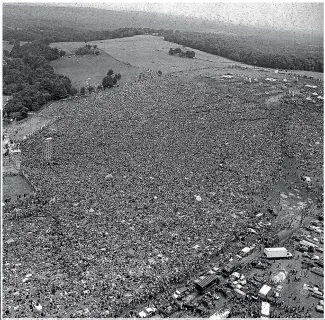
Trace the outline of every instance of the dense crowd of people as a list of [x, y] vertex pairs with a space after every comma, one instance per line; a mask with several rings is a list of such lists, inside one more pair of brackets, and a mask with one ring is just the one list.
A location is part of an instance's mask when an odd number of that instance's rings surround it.
[[[145, 303], [163, 308], [173, 304], [171, 295], [177, 286], [194, 276], [218, 254], [220, 263], [226, 262], [244, 247], [264, 242], [270, 234], [270, 228], [257, 223], [256, 213], [268, 210], [267, 194], [278, 179], [285, 148], [284, 126], [280, 108], [260, 108], [266, 98], [255, 96], [256, 91], [265, 89], [258, 84], [238, 83], [238, 79], [198, 87], [192, 80], [185, 82], [178, 76], [165, 76], [142, 80], [110, 93], [105, 92], [54, 104], [42, 112], [49, 116], [59, 113], [63, 116], [54, 124], [22, 142], [22, 166], [38, 193], [19, 206], [28, 218], [18, 221], [4, 220], [4, 317], [40, 316], [53, 317], [87, 316], [91, 317], [132, 316], [139, 305]], [[53, 163], [48, 163], [41, 158], [44, 139], [53, 136]], [[300, 139], [304, 132], [295, 127], [296, 141], [289, 141], [292, 145], [305, 141]], [[15, 204], [9, 204], [4, 211], [8, 216], [16, 209]], [[268, 221], [272, 218], [266, 214], [257, 221]], [[259, 230], [256, 234], [249, 232], [248, 228]]]

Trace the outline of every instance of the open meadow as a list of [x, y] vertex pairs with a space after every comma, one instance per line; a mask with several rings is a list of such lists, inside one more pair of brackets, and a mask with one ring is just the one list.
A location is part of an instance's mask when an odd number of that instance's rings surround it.
[[[97, 45], [101, 53], [97, 56], [93, 55], [77, 56], [74, 55], [75, 50], [85, 45], [85, 42], [62, 42], [52, 43], [50, 47], [57, 47], [67, 52], [66, 56], [58, 60], [50, 62], [56, 72], [68, 76], [71, 80], [73, 85], [79, 88], [84, 85], [88, 78], [91, 84], [96, 84], [101, 82], [108, 69], [112, 69], [116, 72], [122, 74], [121, 84], [133, 80], [141, 73], [149, 70], [156, 71], [160, 70], [164, 73], [183, 72], [193, 72], [202, 70], [219, 69], [222, 73], [226, 67], [230, 65], [241, 67], [245, 67], [253, 71], [253, 67], [218, 56], [195, 50], [195, 58], [181, 58], [177, 56], [172, 56], [168, 54], [169, 49], [180, 47], [184, 50], [192, 50], [170, 42], [164, 41], [162, 37], [146, 35], [88, 42], [92, 45]], [[311, 76], [322, 79], [324, 74], [320, 73], [294, 70], [286, 73], [288, 77], [290, 73]], [[269, 72], [273, 73], [273, 69], [265, 69]]]
[[[57, 60], [52, 61], [51, 64], [56, 73], [62, 74], [69, 77], [73, 86], [79, 89], [83, 86], [86, 86], [87, 81], [89, 85], [96, 86], [102, 83], [103, 78], [106, 76], [108, 70], [111, 69], [116, 73], [120, 73], [122, 77], [119, 83], [122, 84], [131, 80], [134, 80], [142, 71], [140, 68], [121, 62], [110, 56], [105, 51], [101, 50], [99, 56], [93, 55], [83, 55], [85, 56], [67, 55]], [[82, 45], [80, 42], [80, 45], [75, 46], [78, 48]]]
[[180, 47], [173, 43], [163, 41], [163, 38], [154, 36], [136, 36], [127, 38], [95, 41], [89, 42], [92, 45], [98, 45], [100, 52], [99, 56], [91, 55], [78, 56], [74, 55], [74, 51], [86, 44], [82, 42], [64, 42], [52, 43], [50, 47], [57, 47], [67, 52], [66, 56], [57, 60], [50, 62], [56, 72], [68, 76], [71, 80], [73, 85], [79, 88], [84, 85], [89, 77], [89, 83], [93, 85], [100, 83], [109, 69], [113, 69], [117, 73], [122, 74], [121, 84], [133, 80], [141, 73], [151, 70], [156, 71], [160, 70], [164, 73], [190, 71], [213, 68], [222, 68], [229, 64], [241, 65], [240, 64], [221, 57], [216, 56], [195, 50], [197, 56], [193, 59], [176, 57], [168, 54], [169, 48], [175, 48]]
[[[228, 59], [199, 51], [200, 50], [195, 50], [195, 58], [181, 58], [177, 56], [172, 56], [168, 54], [170, 48], [183, 47], [171, 42], [164, 41], [162, 37], [147, 35], [141, 35], [128, 38], [115, 39], [102, 41], [99, 45], [101, 49], [120, 61], [127, 63], [132, 61], [132, 65], [140, 67], [144, 69], [156, 70], [156, 71], [160, 70], [167, 73], [181, 71], [189, 71], [195, 69], [223, 67], [227, 64], [234, 63], [234, 62]], [[187, 48], [187, 50], [192, 50], [191, 48]]]

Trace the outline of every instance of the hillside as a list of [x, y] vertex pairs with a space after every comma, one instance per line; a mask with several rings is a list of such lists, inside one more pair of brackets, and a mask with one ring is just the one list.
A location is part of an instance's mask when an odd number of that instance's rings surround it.
[[[111, 30], [128, 27], [141, 28], [153, 28], [157, 29], [190, 31], [232, 34], [240, 36], [254, 35], [266, 39], [282, 39], [291, 40], [295, 39], [300, 43], [318, 44], [323, 42], [323, 37], [318, 34], [308, 34], [286, 31], [275, 30], [258, 27], [232, 24], [219, 21], [204, 20], [197, 18], [192, 18], [163, 14], [132, 11], [124, 12], [91, 8], [73, 7], [56, 7], [49, 4], [45, 5], [32, 5], [21, 4], [17, 5], [9, 4], [3, 4], [3, 21], [4, 31], [8, 28], [12, 29], [15, 28], [38, 29], [48, 29], [53, 30], [58, 29], [73, 29], [81, 31], [85, 31], [90, 30], [94, 31]], [[75, 17], [81, 17], [77, 20]]]
[[[170, 75], [156, 76], [124, 86], [113, 92], [106, 91], [84, 98], [78, 98], [54, 103], [42, 112], [46, 117], [61, 116], [56, 122], [21, 143], [21, 148], [25, 155], [22, 166], [39, 192], [34, 208], [22, 207], [23, 212], [32, 211], [35, 216], [21, 221], [4, 220], [4, 275], [6, 287], [4, 307], [8, 316], [32, 315], [28, 304], [21, 304], [19, 309], [9, 308], [12, 304], [17, 305], [20, 299], [11, 288], [25, 293], [26, 285], [24, 275], [31, 274], [31, 300], [41, 295], [44, 317], [92, 317], [133, 315], [149, 305], [159, 306], [162, 315], [167, 312], [170, 298], [177, 288], [192, 282], [193, 277], [207, 272], [214, 266], [221, 268], [245, 246], [268, 243], [279, 230], [275, 215], [271, 214], [267, 197], [270, 191], [278, 195], [272, 199], [280, 212], [279, 191], [274, 187], [285, 176], [283, 167], [291, 157], [295, 157], [301, 174], [322, 180], [322, 101], [307, 101], [306, 97], [315, 91], [305, 87], [316, 83], [307, 79], [296, 83], [292, 77], [285, 82], [282, 75], [274, 75], [274, 82], [262, 76], [257, 80], [247, 81], [250, 71], [233, 71], [232, 78], [225, 78], [209, 69], [203, 76]], [[40, 160], [44, 138], [52, 135], [55, 164], [49, 165]], [[247, 304], [237, 315], [260, 309], [260, 301]], [[279, 94], [285, 94], [289, 90], [297, 90], [301, 94], [280, 101]], [[310, 191], [301, 201], [314, 200], [318, 196]], [[284, 208], [283, 217], [292, 218], [291, 210]], [[302, 180], [293, 187], [306, 191]], [[258, 232], [252, 233], [246, 231], [252, 224]], [[257, 212], [264, 212], [260, 218], [255, 217]], [[53, 299], [61, 308], [51, 305]], [[177, 311], [177, 306], [172, 305], [171, 310]], [[249, 291], [256, 294], [255, 286]], [[15, 265], [16, 273], [11, 272]]]
[[195, 50], [196, 56], [194, 59], [184, 58], [168, 55], [169, 48], [175, 48], [179, 46], [169, 42], [165, 41], [160, 37], [150, 36], [136, 36], [125, 38], [90, 42], [91, 45], [97, 44], [101, 53], [97, 56], [93, 55], [77, 56], [73, 54], [76, 49], [84, 45], [84, 43], [78, 42], [66, 42], [52, 43], [50, 47], [56, 47], [66, 51], [68, 55], [50, 63], [56, 72], [68, 76], [71, 80], [73, 85], [79, 88], [85, 85], [85, 81], [90, 77], [92, 83], [101, 83], [102, 79], [109, 68], [121, 74], [122, 76], [121, 82], [129, 81], [130, 79], [134, 79], [143, 72], [147, 72], [148, 70], [161, 71], [165, 74], [175, 72], [207, 69], [208, 68], [222, 68], [228, 64], [236, 64], [233, 62], [223, 58]]
[[[122, 84], [137, 77], [143, 70], [130, 64], [124, 63], [116, 59], [109, 55], [104, 51], [100, 49], [100, 53], [98, 56], [94, 55], [85, 55], [83, 56], [69, 55], [58, 60], [51, 62], [51, 65], [57, 74], [63, 74], [71, 79], [72, 85], [79, 89], [88, 82], [89, 85], [96, 86], [102, 83], [103, 78], [106, 76], [108, 70], [111, 69], [115, 72], [121, 74], [122, 78], [120, 82]], [[84, 44], [80, 45], [76, 44], [79, 47]]]
[[[140, 12], [127, 12], [106, 10], [90, 8], [74, 7], [55, 7], [51, 6], [11, 5], [7, 4], [3, 6], [3, 22], [4, 26], [15, 28], [17, 27], [22, 28], [69, 28], [98, 31], [101, 30], [111, 30], [126, 27], [131, 27], [164, 29], [183, 30], [198, 30], [216, 28], [216, 23], [207, 23], [202, 20], [196, 19], [190, 21], [186, 19], [164, 14], [156, 14]], [[75, 19], [76, 16], [83, 18], [81, 19]]]
[[[165, 41], [161, 37], [146, 35], [115, 39], [89, 42], [91, 45], [97, 45], [100, 50], [100, 55], [77, 56], [73, 55], [75, 50], [84, 45], [82, 42], [59, 42], [53, 43], [49, 46], [59, 48], [67, 52], [67, 56], [51, 62], [55, 72], [66, 75], [71, 79], [73, 86], [79, 88], [85, 85], [85, 81], [91, 77], [91, 84], [100, 83], [105, 73], [110, 68], [122, 75], [121, 83], [134, 79], [141, 73], [149, 70], [160, 71], [164, 73], [201, 71], [208, 70], [221, 70], [228, 66], [240, 66], [252, 69], [252, 67], [244, 64], [198, 50], [195, 50], [195, 58], [191, 59], [168, 55], [169, 48], [183, 47], [171, 42]], [[293, 71], [294, 73], [311, 76], [318, 78], [322, 78], [324, 74], [320, 73], [303, 71]], [[260, 72], [255, 72], [258, 77]], [[193, 49], [187, 47], [188, 51]]]

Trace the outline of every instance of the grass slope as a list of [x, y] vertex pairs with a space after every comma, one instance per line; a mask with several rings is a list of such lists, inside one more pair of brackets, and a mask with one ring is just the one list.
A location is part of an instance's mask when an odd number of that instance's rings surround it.
[[[67, 57], [51, 62], [56, 72], [66, 75], [72, 80], [73, 85], [79, 88], [85, 85], [85, 82], [89, 77], [92, 84], [99, 83], [110, 68], [117, 72], [121, 73], [122, 77], [121, 83], [128, 81], [136, 76], [143, 71], [150, 69], [156, 71], [160, 70], [164, 73], [187, 71], [217, 69], [221, 69], [230, 65], [245, 66], [251, 68], [253, 67], [218, 56], [203, 52], [198, 50], [194, 50], [196, 54], [195, 59], [181, 58], [167, 54], [170, 48], [182, 47], [181, 46], [170, 42], [164, 41], [162, 37], [158, 37], [149, 35], [142, 35], [133, 37], [96, 41], [89, 42], [92, 44], [97, 44], [101, 51], [99, 56], [85, 56], [81, 57], [75, 56]], [[50, 44], [53, 47], [57, 47], [64, 50], [69, 54], [73, 53], [78, 47], [84, 46], [84, 42], [58, 42]], [[324, 75], [321, 73], [302, 71], [292, 71], [292, 73], [300, 74], [322, 79]], [[187, 47], [188, 51], [192, 49]], [[268, 69], [272, 72], [272, 69]]]
[[[51, 64], [56, 73], [63, 74], [69, 77], [72, 81], [72, 85], [78, 88], [85, 86], [87, 80], [89, 79], [89, 84], [94, 85], [101, 84], [102, 80], [106, 75], [108, 70], [111, 69], [122, 75], [120, 82], [122, 84], [137, 76], [142, 70], [119, 61], [110, 56], [104, 51], [100, 50], [100, 54], [98, 56], [94, 55], [77, 56], [73, 55], [64, 57], [58, 60], [52, 61]], [[75, 45], [77, 48], [83, 45], [82, 43], [66, 43], [71, 47]]]
[[84, 46], [84, 42], [60, 42], [51, 44], [52, 47], [57, 47], [64, 50], [68, 53], [66, 57], [50, 62], [56, 72], [68, 76], [71, 80], [74, 86], [79, 87], [84, 86], [87, 79], [91, 77], [90, 84], [100, 83], [108, 70], [111, 69], [122, 74], [121, 83], [128, 81], [148, 69], [156, 71], [160, 70], [164, 73], [212, 68], [222, 68], [229, 64], [240, 64], [227, 59], [209, 54], [196, 50], [196, 58], [192, 59], [168, 55], [169, 47], [177, 48], [180, 45], [164, 41], [162, 38], [153, 36], [136, 36], [134, 37], [89, 42], [92, 44], [97, 44], [100, 50], [99, 56], [91, 55], [79, 56], [71, 55], [70, 59], [68, 55], [72, 53], [79, 47]]

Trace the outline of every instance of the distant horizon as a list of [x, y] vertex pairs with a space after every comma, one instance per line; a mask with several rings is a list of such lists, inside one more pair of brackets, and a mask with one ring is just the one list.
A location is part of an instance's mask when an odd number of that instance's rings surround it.
[[113, 3], [85, 2], [79, 3], [57, 2], [50, 2], [36, 3], [24, 2], [18, 3], [8, 2], [4, 4], [23, 5], [47, 5], [53, 7], [88, 7], [96, 9], [130, 12], [141, 12], [148, 13], [165, 14], [190, 18], [195, 18], [212, 22], [229, 23], [235, 25], [240, 25], [303, 33], [312, 33], [323, 34], [324, 26], [324, 3], [281, 3], [277, 2], [257, 3], [250, 3], [246, 2], [242, 3], [175, 3]]

